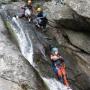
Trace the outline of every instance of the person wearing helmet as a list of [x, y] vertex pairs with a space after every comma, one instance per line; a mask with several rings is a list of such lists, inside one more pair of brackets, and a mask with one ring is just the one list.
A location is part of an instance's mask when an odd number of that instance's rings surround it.
[[37, 17], [36, 15], [37, 19], [36, 17], [37, 21], [37, 26], [40, 27], [46, 28], [46, 25], [48, 21], [46, 15], [47, 14], [43, 12], [42, 8], [38, 7], [40, 8], [37, 8]]
[[37, 9], [37, 12], [41, 12], [42, 10], [39, 6]]
[[31, 0], [28, 0], [27, 4], [24, 6], [27, 7], [31, 10], [33, 9], [32, 2]]
[[51, 48], [51, 53], [50, 57], [52, 64], [52, 68], [54, 72], [58, 78], [59, 81], [60, 79], [60, 82], [67, 86], [69, 86], [67, 79], [66, 74], [65, 66], [63, 57], [59, 54], [59, 52], [58, 48], [54, 47]]
[[16, 18], [20, 17], [18, 18], [23, 18], [24, 17], [28, 18], [29, 22], [33, 13], [34, 9], [32, 5], [32, 1], [30, 0], [28, 0], [27, 5], [26, 3], [24, 7], [21, 7], [23, 10], [22, 14]]

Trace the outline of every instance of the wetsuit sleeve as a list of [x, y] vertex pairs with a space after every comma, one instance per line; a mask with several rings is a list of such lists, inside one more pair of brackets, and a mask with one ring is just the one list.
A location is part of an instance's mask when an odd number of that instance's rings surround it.
[[22, 8], [21, 6], [21, 9], [25, 9], [26, 7], [26, 6], [25, 4]]
[[63, 67], [65, 68], [65, 65], [63, 57], [60, 57], [61, 62]]
[[52, 55], [50, 55], [50, 59], [53, 60], [52, 57]]
[[64, 61], [63, 57], [61, 55], [60, 57], [61, 63], [65, 62]]

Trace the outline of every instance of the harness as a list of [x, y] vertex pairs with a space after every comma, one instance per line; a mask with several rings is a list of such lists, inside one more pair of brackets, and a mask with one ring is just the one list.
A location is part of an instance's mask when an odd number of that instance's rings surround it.
[[59, 59], [55, 61], [53, 61], [54, 66], [57, 68], [57, 69], [62, 67], [62, 63], [60, 59]]

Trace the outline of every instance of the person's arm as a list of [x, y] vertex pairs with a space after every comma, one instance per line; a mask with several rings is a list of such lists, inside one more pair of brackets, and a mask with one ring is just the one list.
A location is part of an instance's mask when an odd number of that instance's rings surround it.
[[60, 59], [62, 63], [64, 62], [64, 58], [61, 56], [59, 56]]
[[32, 5], [32, 13], [35, 14], [36, 14], [36, 11], [34, 7]]
[[65, 68], [64, 58], [61, 56], [60, 55], [60, 59], [63, 67]]
[[25, 4], [22, 8], [21, 6], [21, 9], [25, 9], [26, 7], [26, 6]]
[[52, 54], [50, 57], [51, 61], [53, 58]]

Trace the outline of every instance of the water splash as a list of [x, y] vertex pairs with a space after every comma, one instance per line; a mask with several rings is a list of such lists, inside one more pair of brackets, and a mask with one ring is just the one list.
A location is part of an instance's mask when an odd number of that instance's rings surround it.
[[53, 78], [52, 80], [52, 78], [48, 78], [42, 77], [44, 81], [49, 88], [51, 90], [73, 90], [71, 89], [67, 89], [67, 87], [60, 83], [60, 82]]
[[[14, 30], [14, 31], [16, 34], [16, 36], [18, 40], [17, 39], [19, 47], [23, 56], [29, 61], [32, 66], [34, 66], [33, 57], [33, 47], [31, 39], [30, 39], [28, 34], [26, 33], [24, 33], [24, 32], [21, 26], [20, 27], [20, 22], [18, 21], [17, 20], [14, 16], [12, 19], [12, 21], [14, 25], [11, 25]], [[26, 38], [26, 36], [27, 36], [27, 37]]]

